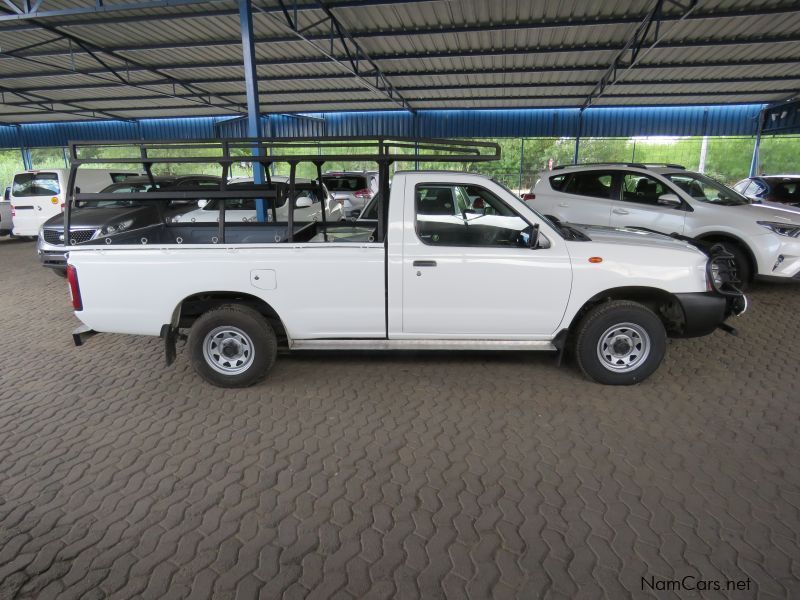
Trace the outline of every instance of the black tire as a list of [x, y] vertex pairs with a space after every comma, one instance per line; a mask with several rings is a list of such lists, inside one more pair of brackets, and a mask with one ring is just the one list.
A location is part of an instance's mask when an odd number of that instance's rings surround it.
[[[607, 385], [630, 385], [643, 381], [657, 370], [665, 355], [667, 335], [663, 324], [653, 311], [642, 305], [631, 301], [611, 301], [592, 308], [582, 319], [576, 331], [575, 355], [579, 366], [584, 375], [596, 382]], [[604, 338], [614, 340], [620, 345], [619, 351], [623, 352], [628, 348], [634, 351], [627, 353], [630, 363], [626, 363], [624, 358], [619, 358], [612, 354], [615, 348], [611, 345], [603, 346], [609, 353], [609, 359], [601, 359], [600, 341]], [[622, 334], [614, 338], [607, 338], [607, 335], [617, 325]], [[635, 352], [636, 348], [643, 349], [646, 342], [647, 354], [643, 357]], [[646, 335], [646, 340], [634, 329], [623, 327], [627, 324], [632, 325]], [[617, 359], [621, 364], [614, 366], [610, 364]]]
[[[250, 307], [236, 304], [227, 304], [208, 311], [198, 318], [191, 328], [188, 340], [191, 364], [197, 373], [204, 379], [215, 386], [227, 388], [238, 388], [250, 386], [264, 379], [274, 364], [277, 352], [277, 341], [274, 331], [265, 317]], [[231, 336], [230, 345], [237, 356], [227, 361], [228, 367], [224, 367], [225, 356], [222, 349], [218, 355], [211, 350], [207, 359], [205, 348], [209, 334], [220, 329], [231, 332], [240, 331], [245, 337], [239, 335]], [[245, 368], [239, 372], [233, 372], [238, 368]], [[217, 364], [218, 368], [212, 367], [212, 362]], [[212, 337], [208, 344], [215, 343]], [[237, 368], [238, 361], [244, 364]], [[228, 370], [228, 374], [218, 369]], [[227, 341], [223, 336], [222, 341]]]
[[721, 245], [729, 252], [733, 255], [736, 266], [738, 279], [741, 281], [739, 288], [744, 292], [749, 286], [753, 277], [752, 266], [747, 252], [738, 244], [730, 242], [722, 242]]

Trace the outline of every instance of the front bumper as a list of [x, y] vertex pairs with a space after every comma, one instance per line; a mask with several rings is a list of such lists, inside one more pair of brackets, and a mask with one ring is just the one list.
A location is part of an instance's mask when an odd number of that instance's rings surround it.
[[682, 309], [684, 317], [684, 324], [681, 332], [678, 337], [696, 337], [708, 335], [721, 326], [730, 315], [740, 316], [747, 310], [747, 299], [743, 294], [735, 295], [724, 295], [714, 292], [696, 292], [694, 293], [680, 293], [675, 296]]
[[37, 244], [37, 252], [42, 266], [58, 269], [66, 269], [67, 261], [66, 257], [67, 253], [64, 246], [49, 244], [39, 237]]

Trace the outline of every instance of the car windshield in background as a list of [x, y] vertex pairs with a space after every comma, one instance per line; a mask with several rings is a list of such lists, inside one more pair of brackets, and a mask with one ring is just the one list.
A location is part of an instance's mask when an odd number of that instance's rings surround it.
[[360, 176], [323, 176], [323, 180], [326, 186], [330, 191], [337, 192], [359, 191], [368, 188], [366, 177]]
[[12, 192], [15, 197], [28, 197], [57, 195], [61, 192], [57, 173], [23, 173], [15, 176], [13, 181]]
[[777, 202], [792, 203], [800, 203], [800, 177], [794, 178], [773, 178], [765, 177], [764, 180], [769, 184], [770, 188], [769, 199]]
[[699, 201], [724, 206], [732, 206], [749, 204], [752, 202], [733, 190], [710, 178], [700, 174], [687, 172], [685, 173], [673, 173], [664, 175], [672, 182], [693, 198]]
[[[148, 191], [151, 187], [151, 183], [115, 183], [102, 190], [102, 193], [135, 193]], [[134, 204], [134, 201], [128, 200], [97, 200], [95, 201], [82, 201], [75, 205], [79, 208], [115, 208], [131, 206]]]

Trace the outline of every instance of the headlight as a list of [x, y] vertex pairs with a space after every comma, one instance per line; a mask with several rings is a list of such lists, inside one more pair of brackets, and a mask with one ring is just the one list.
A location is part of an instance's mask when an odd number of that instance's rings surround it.
[[800, 237], [800, 225], [789, 224], [777, 222], [762, 221], [758, 221], [757, 224], [768, 229], [773, 232], [779, 235], [791, 237]]
[[123, 221], [115, 225], [109, 225], [105, 226], [102, 230], [102, 235], [108, 235], [120, 232], [125, 230], [129, 228], [133, 223], [133, 219], [128, 219], [130, 220]]

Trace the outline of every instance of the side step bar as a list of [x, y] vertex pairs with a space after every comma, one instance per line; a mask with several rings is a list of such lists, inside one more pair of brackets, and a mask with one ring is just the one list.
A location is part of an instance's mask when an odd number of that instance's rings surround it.
[[470, 340], [466, 339], [446, 340], [431, 339], [427, 340], [418, 340], [400, 339], [396, 340], [376, 339], [318, 339], [316, 340], [291, 340], [290, 345], [290, 350], [455, 350], [496, 351], [500, 350], [511, 351], [558, 351], [557, 347], [550, 341], [504, 340]]

